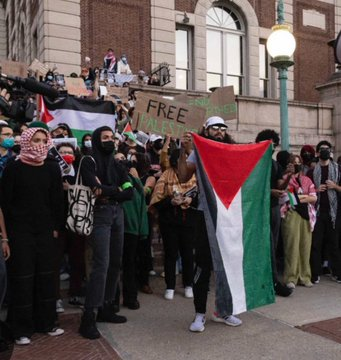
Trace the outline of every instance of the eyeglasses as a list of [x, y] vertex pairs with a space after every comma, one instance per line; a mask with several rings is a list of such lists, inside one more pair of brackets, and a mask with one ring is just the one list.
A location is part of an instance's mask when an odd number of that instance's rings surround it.
[[226, 129], [228, 128], [216, 125], [212, 125], [214, 126], [210, 126], [210, 129], [214, 129], [212, 130], [216, 131], [220, 130], [222, 132], [226, 132]]

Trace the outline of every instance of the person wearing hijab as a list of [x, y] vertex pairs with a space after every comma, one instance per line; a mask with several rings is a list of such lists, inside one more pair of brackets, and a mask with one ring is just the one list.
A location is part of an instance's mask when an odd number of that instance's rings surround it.
[[2, 181], [2, 199], [1, 203], [6, 225], [11, 252], [11, 256], [8, 262], [9, 281], [11, 294], [9, 307], [8, 318], [17, 345], [26, 345], [30, 343], [30, 339], [34, 332], [42, 332], [54, 336], [63, 334], [64, 330], [55, 326], [56, 316], [56, 292], [54, 280], [55, 274], [54, 264], [55, 258], [56, 237], [63, 218], [63, 194], [61, 173], [57, 162], [46, 160], [51, 141], [48, 131], [42, 128], [29, 128], [22, 133], [20, 142], [21, 150], [20, 155], [10, 161], [4, 170]]
[[95, 130], [92, 136], [92, 157], [84, 157], [80, 169], [84, 186], [88, 186], [93, 190], [97, 197], [94, 209], [94, 228], [89, 240], [93, 253], [93, 263], [87, 286], [85, 301], [85, 309], [81, 321], [79, 332], [83, 337], [90, 339], [100, 338], [100, 334], [97, 328], [94, 310], [98, 309], [97, 322], [125, 323], [127, 318], [115, 314], [115, 296], [119, 278], [123, 248], [124, 220], [122, 202], [133, 198], [133, 187], [128, 177], [127, 170], [115, 160], [113, 155], [115, 147], [115, 134], [110, 127], [104, 126]]

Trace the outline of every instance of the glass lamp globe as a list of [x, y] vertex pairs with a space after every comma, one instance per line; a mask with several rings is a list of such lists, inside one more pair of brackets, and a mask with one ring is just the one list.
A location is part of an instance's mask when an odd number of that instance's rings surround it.
[[293, 35], [290, 31], [289, 26], [285, 25], [275, 25], [272, 29], [274, 30], [270, 35], [267, 41], [267, 49], [269, 53], [273, 59], [289, 59], [293, 54], [295, 50], [296, 46], [296, 41]]

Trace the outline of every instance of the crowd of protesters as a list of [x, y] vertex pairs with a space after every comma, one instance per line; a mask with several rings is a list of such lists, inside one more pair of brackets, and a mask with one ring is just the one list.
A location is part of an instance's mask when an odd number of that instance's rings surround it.
[[[70, 277], [69, 300], [70, 305], [85, 307], [78, 332], [85, 338], [94, 339], [101, 337], [95, 322], [125, 323], [127, 318], [118, 314], [121, 305], [133, 310], [139, 310], [138, 291], [153, 294], [149, 281], [149, 272], [153, 270], [151, 249], [153, 232], [158, 225], [164, 251], [165, 300], [173, 300], [177, 284], [176, 267], [181, 258], [183, 295], [187, 298], [194, 298], [195, 316], [190, 328], [194, 333], [205, 330], [207, 297], [212, 267], [212, 262], [204, 216], [198, 196], [196, 177], [197, 160], [192, 147], [191, 135], [187, 133], [180, 139], [134, 131], [125, 131], [125, 125], [130, 123], [134, 102], [128, 104], [132, 111], [117, 109], [117, 129], [104, 126], [85, 134], [77, 148], [71, 140], [75, 137], [67, 124], [61, 123], [50, 130], [44, 122], [36, 121], [13, 128], [3, 120], [0, 124], [0, 174], [1, 178], [0, 217], [1, 238], [0, 269], [0, 307], [5, 297], [8, 306], [7, 319], [17, 345], [28, 345], [35, 331], [58, 337], [65, 332], [58, 325], [57, 314], [64, 311], [60, 287], [60, 272], [66, 260]], [[338, 223], [341, 212], [339, 196], [341, 189], [339, 164], [333, 160], [332, 145], [327, 141], [321, 141], [316, 146], [304, 145], [299, 155], [280, 150], [272, 161], [269, 211], [271, 215], [271, 255], [274, 290], [278, 296], [289, 296], [298, 284], [310, 288], [319, 283], [321, 274], [327, 274], [341, 284], [341, 258]], [[66, 225], [69, 186], [74, 184], [78, 171], [84, 185], [91, 189], [95, 197], [93, 230], [90, 236], [80, 235], [69, 230]], [[224, 120], [216, 115], [205, 120], [200, 135], [208, 139], [229, 144], [235, 143]], [[215, 310], [212, 319], [230, 326], [240, 326], [242, 321], [227, 311]], [[274, 153], [281, 140], [275, 130], [265, 129], [256, 136], [255, 143], [271, 139]], [[69, 167], [63, 170], [49, 152], [54, 138], [58, 140], [57, 150]], [[104, 60], [106, 69], [117, 68], [116, 60], [110, 48]], [[127, 66], [126, 57], [121, 56], [121, 67]]]

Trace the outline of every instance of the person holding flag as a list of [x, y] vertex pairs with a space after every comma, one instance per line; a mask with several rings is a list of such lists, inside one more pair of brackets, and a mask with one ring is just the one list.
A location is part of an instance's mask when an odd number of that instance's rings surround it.
[[195, 258], [196, 266], [193, 285], [195, 317], [189, 328], [191, 332], [201, 332], [205, 330], [207, 296], [211, 271], [214, 268], [216, 283], [215, 311], [212, 316], [213, 321], [236, 327], [243, 323], [236, 315], [253, 308], [274, 302], [274, 293], [271, 276], [270, 247], [270, 224], [268, 211], [270, 195], [267, 189], [270, 181], [271, 145], [270, 141], [259, 144], [237, 145], [226, 131], [227, 127], [223, 119], [217, 116], [212, 116], [206, 120], [201, 135], [193, 134], [194, 151], [190, 153], [190, 134], [186, 133], [182, 139], [183, 152], [180, 156], [178, 166], [179, 180], [184, 183], [196, 172], [199, 190], [199, 218], [197, 226], [197, 237], [195, 243]]

